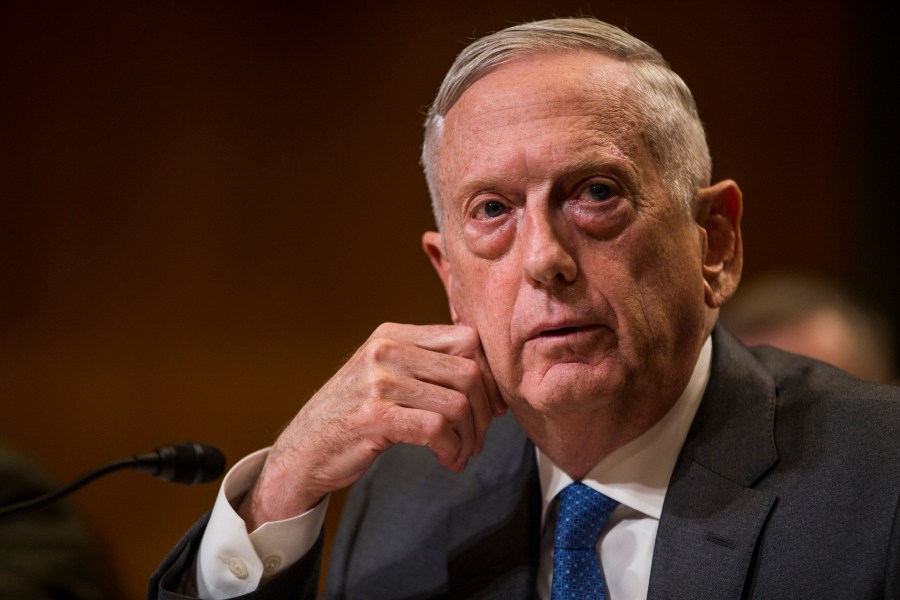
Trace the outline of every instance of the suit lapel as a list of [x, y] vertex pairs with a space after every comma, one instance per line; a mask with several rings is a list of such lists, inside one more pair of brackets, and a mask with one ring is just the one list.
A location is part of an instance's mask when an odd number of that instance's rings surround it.
[[774, 440], [774, 413], [775, 389], [773, 379], [742, 346], [718, 326], [714, 332], [712, 375], [676, 466], [667, 492], [655, 545], [648, 597], [654, 599], [713, 597], [725, 599], [742, 597], [760, 535], [777, 498], [750, 487], [778, 461]]
[[448, 529], [448, 577], [450, 598], [529, 598], [535, 595], [535, 582], [539, 549], [540, 490], [533, 446], [511, 417], [506, 417], [506, 425], [491, 442], [496, 449], [501, 450], [509, 457], [500, 465], [490, 459], [480, 462], [491, 468], [478, 472], [483, 491], [467, 502], [454, 507], [449, 516]]
[[745, 583], [750, 573], [754, 554], [761, 532], [776, 500], [773, 496], [740, 486], [689, 460], [680, 462], [673, 475], [656, 539], [648, 595], [648, 599], [696, 598], [737, 599], [743, 598]]

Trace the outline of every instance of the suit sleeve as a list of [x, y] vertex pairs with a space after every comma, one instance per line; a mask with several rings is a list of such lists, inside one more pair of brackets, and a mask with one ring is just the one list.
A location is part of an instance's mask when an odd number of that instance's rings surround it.
[[898, 493], [897, 501], [892, 529], [885, 576], [885, 599], [900, 598], [900, 493]]

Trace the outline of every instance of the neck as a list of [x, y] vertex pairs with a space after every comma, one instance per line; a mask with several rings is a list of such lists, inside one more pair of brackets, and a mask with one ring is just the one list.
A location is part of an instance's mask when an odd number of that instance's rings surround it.
[[583, 414], [559, 416], [550, 416], [537, 414], [527, 408], [513, 411], [515, 416], [529, 437], [539, 449], [574, 480], [580, 481], [600, 462], [608, 455], [637, 438], [654, 426], [671, 408], [677, 400], [676, 396], [669, 402], [657, 405], [657, 410], [639, 417], [610, 409], [587, 415]]

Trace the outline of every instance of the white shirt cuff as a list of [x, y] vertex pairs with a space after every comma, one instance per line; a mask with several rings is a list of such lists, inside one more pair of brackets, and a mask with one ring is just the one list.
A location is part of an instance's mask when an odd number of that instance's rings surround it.
[[269, 449], [263, 449], [249, 455], [233, 466], [223, 481], [200, 546], [196, 574], [198, 597], [208, 600], [223, 600], [251, 592], [269, 579], [307, 554], [317, 539], [322, 528], [328, 503], [328, 495], [317, 506], [302, 514], [288, 519], [265, 523], [248, 535], [246, 525], [237, 513], [232, 502], [243, 497], [256, 481], [262, 469]]

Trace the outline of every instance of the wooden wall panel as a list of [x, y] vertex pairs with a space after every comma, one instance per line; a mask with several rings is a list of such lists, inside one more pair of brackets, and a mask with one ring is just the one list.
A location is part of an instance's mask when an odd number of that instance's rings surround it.
[[[231, 461], [272, 441], [279, 428], [379, 322], [446, 322], [448, 312], [438, 283], [419, 247], [420, 233], [431, 225], [427, 194], [417, 163], [423, 107], [430, 101], [447, 67], [468, 38], [523, 20], [588, 12], [623, 26], [659, 47], [694, 90], [710, 135], [717, 176], [738, 179], [746, 195], [747, 272], [777, 267], [804, 267], [838, 277], [859, 277], [858, 256], [850, 251], [864, 239], [857, 192], [867, 140], [858, 120], [865, 74], [857, 65], [865, 44], [862, 15], [848, 2], [725, 3], [704, 0], [675, 3], [501, 0], [493, 2], [360, 2], [308, 9], [304, 3], [100, 3], [6, 6], [0, 10], [3, 67], [0, 244], [0, 433], [37, 458], [63, 481], [107, 460], [187, 439], [220, 445]], [[216, 487], [178, 488], [135, 473], [100, 480], [74, 499], [102, 547], [119, 596], [138, 597], [151, 570], [184, 530], [211, 505]]]

